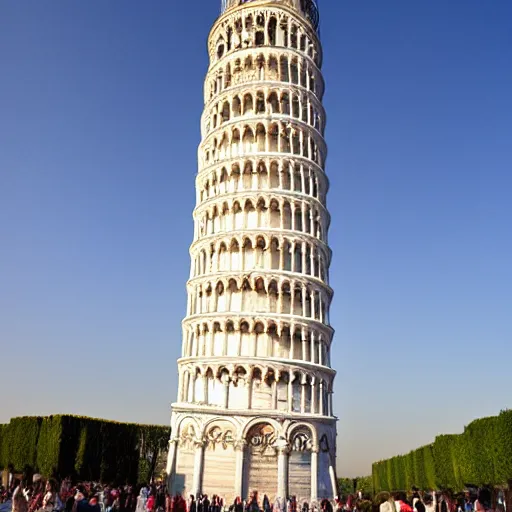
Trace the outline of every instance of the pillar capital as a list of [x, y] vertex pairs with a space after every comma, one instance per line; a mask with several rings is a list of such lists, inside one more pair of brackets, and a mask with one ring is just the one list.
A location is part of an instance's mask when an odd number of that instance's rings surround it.
[[195, 439], [193, 442], [193, 444], [196, 449], [196, 450], [201, 449], [203, 449], [206, 445], [206, 440], [202, 439]]
[[235, 451], [243, 451], [247, 445], [247, 442], [243, 439], [238, 440], [234, 441], [233, 446]]

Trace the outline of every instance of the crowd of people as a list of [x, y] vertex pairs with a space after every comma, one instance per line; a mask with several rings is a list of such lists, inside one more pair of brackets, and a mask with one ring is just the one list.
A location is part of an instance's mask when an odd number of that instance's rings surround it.
[[112, 486], [89, 482], [82, 482], [73, 486], [70, 478], [65, 478], [59, 486], [55, 479], [44, 480], [36, 473], [30, 484], [24, 479], [13, 478], [7, 488], [0, 488], [0, 502], [12, 500], [12, 512], [310, 512], [315, 512], [320, 509], [324, 512], [333, 512], [333, 505], [327, 500], [323, 500], [318, 508], [315, 503], [310, 507], [307, 502], [299, 503], [294, 495], [285, 500], [277, 498], [273, 503], [265, 493], [261, 499], [257, 492], [252, 492], [246, 501], [239, 496], [231, 503], [227, 503], [221, 496], [203, 494], [196, 497], [191, 495], [186, 499], [179, 493], [171, 496], [162, 482], [158, 482], [153, 485], [143, 485], [136, 489], [132, 486]]
[[363, 496], [361, 492], [355, 495], [351, 495], [346, 498], [336, 498], [336, 512], [507, 512], [507, 497], [512, 498], [512, 493], [500, 489], [480, 488], [471, 488], [463, 492], [455, 494], [447, 490], [440, 492], [423, 492], [414, 487], [410, 493], [402, 492], [391, 493], [383, 492], [376, 495], [373, 499], [368, 496]]
[[143, 485], [136, 488], [130, 485], [120, 486], [104, 485], [91, 482], [83, 482], [74, 485], [69, 477], [64, 479], [59, 486], [54, 479], [45, 480], [36, 473], [29, 484], [25, 479], [11, 478], [7, 488], [0, 488], [0, 503], [11, 499], [13, 512], [512, 512], [512, 506], [507, 507], [507, 502], [512, 502], [512, 492], [484, 488], [454, 495], [447, 491], [424, 493], [415, 488], [409, 493], [400, 492], [392, 494], [383, 491], [373, 498], [360, 492], [346, 496], [339, 496], [332, 501], [325, 499], [318, 503], [298, 502], [294, 495], [286, 499], [276, 498], [273, 502], [265, 493], [262, 498], [255, 490], [245, 501], [239, 496], [231, 503], [226, 503], [224, 499], [217, 495], [209, 496], [205, 494], [196, 497], [191, 495], [186, 499], [178, 493], [171, 497], [162, 481], [151, 485]]

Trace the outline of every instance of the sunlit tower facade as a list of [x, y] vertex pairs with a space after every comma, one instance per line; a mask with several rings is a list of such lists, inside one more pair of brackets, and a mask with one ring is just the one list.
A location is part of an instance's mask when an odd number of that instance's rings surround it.
[[328, 181], [324, 168], [327, 150], [323, 136], [326, 118], [322, 102], [324, 83], [321, 72], [322, 52], [318, 31], [319, 11], [314, 0], [225, 0], [208, 37], [209, 67], [205, 81], [194, 214], [194, 239], [190, 248], [191, 272], [187, 286], [188, 304], [183, 326], [182, 356], [178, 361], [178, 400], [172, 405], [170, 443], [167, 470], [171, 492], [218, 494], [230, 501], [236, 496], [247, 497], [253, 490], [272, 499], [294, 495], [309, 502], [335, 495], [336, 420], [332, 406], [334, 372], [330, 356], [333, 331], [328, 322], [332, 290], [327, 282], [331, 255], [327, 238], [330, 219], [326, 206]]

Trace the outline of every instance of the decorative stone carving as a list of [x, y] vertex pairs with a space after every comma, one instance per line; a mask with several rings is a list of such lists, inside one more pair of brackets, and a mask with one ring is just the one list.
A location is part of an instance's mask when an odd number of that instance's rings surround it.
[[250, 432], [247, 439], [247, 443], [250, 448], [252, 453], [258, 453], [262, 455], [275, 455], [275, 449], [274, 445], [276, 441], [276, 436], [273, 427], [267, 424], [260, 424], [253, 428]]
[[213, 426], [208, 432], [206, 437], [208, 449], [212, 449], [215, 450], [217, 446], [221, 447], [225, 450], [230, 445], [234, 445], [233, 432], [231, 429], [222, 430], [219, 426]]
[[197, 440], [197, 437], [194, 426], [191, 424], [189, 424], [182, 428], [178, 442], [180, 447], [188, 448], [192, 448], [195, 444]]
[[292, 441], [292, 450], [302, 452], [308, 451], [312, 451], [312, 443], [311, 432], [304, 430], [300, 430], [295, 432]]

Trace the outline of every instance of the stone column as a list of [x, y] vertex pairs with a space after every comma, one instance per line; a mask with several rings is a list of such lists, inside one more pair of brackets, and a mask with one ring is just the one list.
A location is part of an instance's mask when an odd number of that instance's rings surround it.
[[305, 381], [305, 377], [303, 376], [301, 380], [301, 402], [300, 411], [303, 415], [305, 413], [306, 393], [306, 388], [307, 382]]
[[282, 497], [285, 500], [288, 495], [288, 456], [289, 448], [285, 440], [283, 439], [277, 441], [275, 446], [278, 451], [278, 489], [277, 493], [278, 497]]
[[317, 501], [318, 497], [318, 448], [314, 448], [311, 453], [311, 502]]
[[201, 493], [202, 476], [203, 468], [204, 446], [204, 442], [195, 440], [195, 447], [194, 470], [193, 478], [192, 495], [196, 496]]
[[316, 377], [313, 377], [311, 383], [311, 413], [316, 415], [317, 411], [317, 406], [316, 401], [317, 397], [316, 384]]
[[252, 401], [253, 387], [253, 383], [252, 374], [249, 374], [249, 375], [246, 382], [247, 392], [247, 408], [250, 409], [252, 408]]
[[167, 485], [170, 493], [172, 494], [173, 490], [174, 479], [176, 464], [176, 456], [178, 439], [170, 439], [169, 444], [169, 452], [168, 456], [166, 469], [167, 481]]
[[[208, 378], [206, 374], [204, 374], [202, 375], [203, 385], [203, 400], [205, 404], [208, 404], [209, 403], [208, 394]], [[202, 370], [205, 371], [207, 370]]]
[[229, 390], [230, 380], [228, 376], [224, 376], [222, 380], [224, 387], [224, 408], [227, 409], [229, 408]]
[[272, 384], [272, 405], [273, 409], [277, 409], [277, 403], [278, 399], [277, 395], [278, 391], [278, 381], [276, 380], [274, 380]]
[[241, 440], [234, 443], [235, 455], [235, 475], [234, 488], [235, 496], [243, 497], [243, 468], [244, 464], [245, 444], [245, 440]]
[[[190, 384], [192, 385], [191, 400], [192, 403], [195, 403], [196, 398], [195, 395], [195, 389], [197, 374], [195, 372], [192, 379], [189, 379], [189, 386]], [[195, 369], [194, 368], [194, 373], [195, 371]]]
[[324, 407], [324, 389], [323, 382], [321, 379], [319, 382], [319, 414], [323, 416], [325, 414]]
[[293, 412], [293, 383], [294, 375], [291, 371], [289, 375], [288, 394], [288, 412]]

